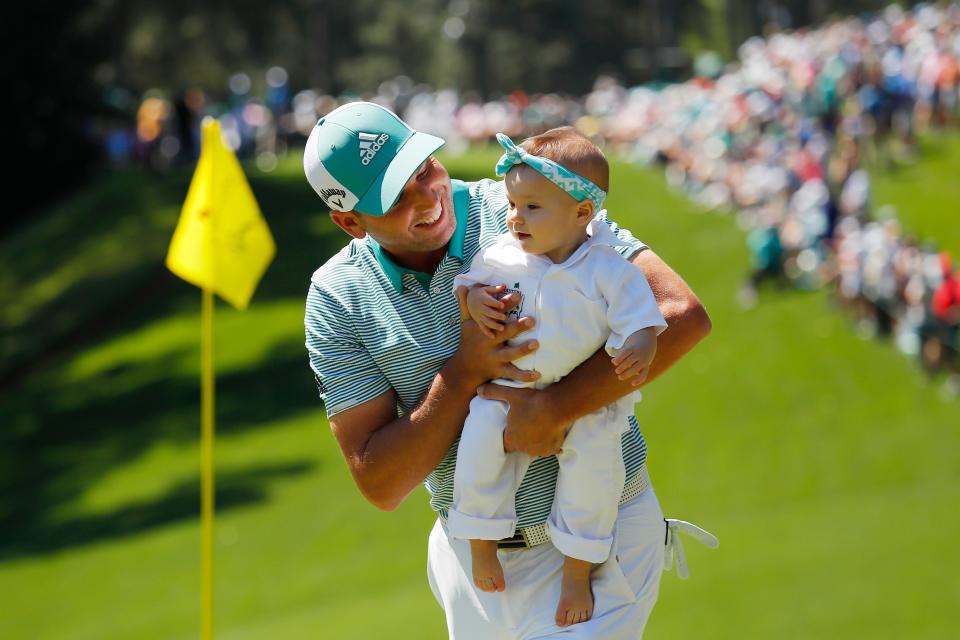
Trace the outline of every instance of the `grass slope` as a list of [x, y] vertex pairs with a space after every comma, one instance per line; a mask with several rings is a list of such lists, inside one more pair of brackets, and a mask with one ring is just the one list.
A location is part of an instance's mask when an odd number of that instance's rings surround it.
[[873, 198], [874, 207], [892, 203], [906, 230], [922, 241], [934, 241], [939, 248], [949, 250], [955, 257], [960, 258], [960, 170], [960, 134], [956, 131], [937, 131], [931, 130], [921, 137], [919, 145], [921, 161], [904, 166], [893, 163], [885, 167], [878, 164], [870, 169], [875, 180]]
[[[698, 213], [683, 197], [666, 192], [660, 174], [616, 163], [609, 208], [686, 278], [711, 311], [715, 333], [674, 371], [649, 387], [638, 414], [648, 436], [653, 480], [667, 514], [701, 523], [722, 538], [717, 552], [686, 545], [693, 577], [684, 583], [667, 573], [647, 638], [943, 638], [954, 627], [960, 598], [960, 554], [954, 542], [960, 532], [957, 404], [944, 402], [922, 373], [887, 344], [858, 339], [823, 294], [762, 292], [759, 307], [745, 313], [734, 304], [736, 290], [748, 264], [743, 238], [729, 218]], [[3, 290], [4, 358], [27, 358], [58, 340], [60, 355], [0, 393], [0, 593], [0, 637], [61, 639], [194, 638], [199, 625], [198, 291], [158, 269], [189, 177], [183, 173], [159, 179], [124, 173], [105, 180], [75, 201], [0, 245], [0, 273], [15, 269]], [[217, 308], [218, 416], [217, 627], [220, 638], [443, 638], [445, 625], [425, 581], [425, 539], [433, 518], [419, 490], [395, 513], [383, 514], [366, 505], [352, 484], [316, 397], [302, 345], [302, 299], [310, 274], [344, 239], [326, 222], [293, 157], [272, 175], [253, 174], [252, 183], [280, 249], [248, 312]], [[487, 176], [496, 154], [487, 151], [448, 161], [454, 176]], [[938, 182], [920, 176], [930, 194], [955, 187], [952, 175]], [[923, 199], [924, 219], [935, 220], [943, 202]], [[77, 314], [74, 322], [47, 323], [62, 306]], [[960, 146], [952, 146], [946, 163], [960, 159]]]

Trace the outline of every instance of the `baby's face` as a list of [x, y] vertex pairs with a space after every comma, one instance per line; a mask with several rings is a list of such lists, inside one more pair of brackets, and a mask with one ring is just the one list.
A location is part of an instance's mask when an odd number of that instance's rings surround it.
[[509, 204], [506, 220], [509, 231], [527, 253], [545, 256], [555, 262], [561, 262], [571, 255], [586, 238], [585, 227], [593, 215], [588, 206], [579, 202], [536, 171], [524, 165], [519, 165], [508, 172], [505, 181]]

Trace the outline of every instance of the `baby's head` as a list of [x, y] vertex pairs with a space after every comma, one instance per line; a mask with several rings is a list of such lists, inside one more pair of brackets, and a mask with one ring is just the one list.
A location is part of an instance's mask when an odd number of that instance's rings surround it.
[[507, 151], [497, 166], [498, 174], [504, 175], [509, 204], [507, 223], [509, 230], [527, 252], [545, 256], [555, 262], [563, 262], [586, 238], [586, 227], [602, 204], [608, 188], [609, 174], [608, 163], [599, 148], [571, 127], [560, 127], [526, 140], [516, 149], [506, 136], [498, 135], [498, 139]]
[[551, 160], [584, 178], [588, 179], [605, 192], [608, 192], [609, 182], [609, 168], [607, 160], [600, 149], [588, 138], [569, 125], [549, 130], [539, 135], [528, 138], [518, 145], [528, 153]]

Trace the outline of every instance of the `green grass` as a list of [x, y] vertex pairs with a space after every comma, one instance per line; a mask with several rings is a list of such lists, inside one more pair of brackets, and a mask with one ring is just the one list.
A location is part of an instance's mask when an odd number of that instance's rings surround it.
[[960, 132], [931, 130], [920, 138], [920, 162], [906, 165], [873, 166], [870, 171], [875, 179], [873, 201], [875, 206], [893, 205], [906, 230], [922, 241], [933, 241], [939, 248], [948, 250], [956, 257], [960, 257], [960, 162]]
[[[692, 577], [684, 583], [667, 572], [647, 638], [944, 638], [955, 632], [959, 593], [960, 486], [958, 404], [941, 399], [938, 386], [887, 343], [859, 339], [823, 293], [762, 293], [758, 308], [743, 312], [734, 301], [748, 262], [743, 237], [729, 217], [701, 213], [681, 196], [667, 192], [661, 174], [616, 163], [609, 209], [679, 271], [702, 297], [714, 321], [714, 334], [671, 373], [649, 387], [637, 411], [649, 441], [652, 477], [667, 514], [701, 523], [722, 538], [719, 551], [687, 545]], [[189, 177], [185, 172], [160, 178], [133, 173], [106, 177], [82, 195], [0, 244], [4, 374], [19, 376], [0, 391], [0, 637], [15, 639], [195, 638], [199, 629], [198, 291], [159, 268]], [[303, 297], [311, 271], [345, 241], [321, 213], [294, 157], [272, 174], [252, 173], [252, 185], [277, 239], [278, 255], [246, 313], [218, 305], [218, 511], [216, 542], [216, 624], [220, 638], [443, 638], [445, 626], [425, 580], [425, 541], [433, 519], [421, 490], [393, 514], [367, 506], [353, 485], [317, 400], [302, 344]], [[955, 177], [916, 170], [925, 192], [909, 218], [954, 229], [936, 215], [951, 211], [936, 194], [956, 189]], [[454, 176], [488, 176], [496, 154], [489, 150], [447, 162]], [[899, 175], [878, 177], [877, 192], [896, 193]], [[29, 374], [7, 362], [27, 362], [55, 347]], [[955, 166], [960, 150], [955, 143], [936, 161]]]

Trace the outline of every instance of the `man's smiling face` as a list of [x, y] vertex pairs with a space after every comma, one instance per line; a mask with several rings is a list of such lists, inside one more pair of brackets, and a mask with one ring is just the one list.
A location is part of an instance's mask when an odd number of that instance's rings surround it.
[[452, 187], [448, 173], [441, 163], [431, 156], [418, 169], [406, 184], [398, 200], [384, 216], [372, 216], [356, 213], [361, 225], [379, 244], [402, 264], [410, 257], [416, 263], [417, 254], [436, 252], [446, 247], [456, 228], [452, 197]]

